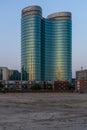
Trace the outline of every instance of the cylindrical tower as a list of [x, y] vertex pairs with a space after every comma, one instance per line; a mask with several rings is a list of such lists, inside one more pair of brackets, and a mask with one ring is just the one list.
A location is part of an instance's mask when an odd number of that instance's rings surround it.
[[48, 16], [45, 22], [45, 80], [66, 80], [71, 81], [72, 75], [72, 36], [72, 26], [71, 13], [69, 12], [58, 12], [60, 13], [55, 13]]
[[22, 79], [25, 80], [41, 80], [41, 25], [42, 11], [41, 7], [37, 6], [30, 6], [28, 7], [27, 7], [22, 10], [21, 27], [21, 59], [22, 75]]

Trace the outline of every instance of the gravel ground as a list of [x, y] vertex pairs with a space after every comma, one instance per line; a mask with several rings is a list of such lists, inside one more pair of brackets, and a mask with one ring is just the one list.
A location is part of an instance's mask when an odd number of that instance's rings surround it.
[[69, 93], [9, 93], [1, 94], [0, 92], [0, 130], [87, 130], [87, 94]]

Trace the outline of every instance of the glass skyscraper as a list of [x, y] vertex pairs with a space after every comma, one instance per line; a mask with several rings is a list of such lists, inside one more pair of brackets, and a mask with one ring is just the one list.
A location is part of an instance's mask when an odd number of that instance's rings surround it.
[[45, 18], [42, 17], [42, 11], [41, 7], [37, 6], [30, 6], [28, 7], [27, 7], [22, 10], [21, 29], [21, 59], [22, 75], [22, 79], [25, 80], [35, 80], [39, 81], [44, 80], [46, 81], [55, 80], [71, 81], [72, 75], [72, 26], [71, 13], [69, 12], [61, 12], [52, 14]]
[[24, 8], [22, 12], [21, 29], [21, 56], [22, 72], [22, 76], [23, 80], [41, 80], [41, 25], [42, 13], [42, 9], [38, 6], [32, 6], [30, 7]]

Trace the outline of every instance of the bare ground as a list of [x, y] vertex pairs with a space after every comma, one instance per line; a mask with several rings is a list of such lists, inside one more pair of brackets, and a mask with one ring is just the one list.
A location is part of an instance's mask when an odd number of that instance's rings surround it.
[[87, 130], [87, 94], [68, 93], [15, 93], [10, 93], [1, 94], [0, 92], [0, 130]]

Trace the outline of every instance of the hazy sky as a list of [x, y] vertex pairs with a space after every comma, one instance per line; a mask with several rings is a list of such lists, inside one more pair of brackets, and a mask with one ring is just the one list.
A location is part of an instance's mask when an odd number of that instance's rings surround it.
[[75, 75], [75, 71], [78, 70], [83, 66], [84, 69], [87, 69], [87, 0], [0, 0], [0, 66], [5, 66], [9, 68], [10, 69], [16, 69], [20, 70], [21, 52], [21, 11], [24, 7], [34, 5], [38, 5], [42, 7], [43, 11], [43, 16], [45, 17], [50, 14], [56, 12], [64, 11], [68, 11], [72, 12], [72, 64], [73, 78]]

